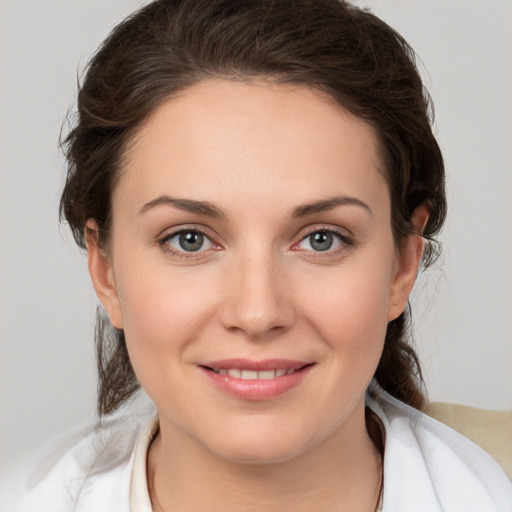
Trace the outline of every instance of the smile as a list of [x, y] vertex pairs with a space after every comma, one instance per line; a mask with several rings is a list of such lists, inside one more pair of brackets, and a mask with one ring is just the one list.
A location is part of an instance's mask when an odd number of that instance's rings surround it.
[[263, 401], [278, 397], [299, 386], [314, 367], [315, 363], [279, 359], [258, 361], [254, 361], [243, 359], [232, 359], [200, 364], [199, 367], [210, 383], [220, 392], [234, 398], [251, 401]]
[[260, 379], [267, 380], [272, 379], [286, 375], [290, 375], [296, 371], [295, 369], [288, 369], [267, 370], [257, 371], [253, 370], [231, 369], [221, 369], [217, 370], [211, 370], [222, 375], [228, 375], [234, 378], [246, 380], [251, 380]]

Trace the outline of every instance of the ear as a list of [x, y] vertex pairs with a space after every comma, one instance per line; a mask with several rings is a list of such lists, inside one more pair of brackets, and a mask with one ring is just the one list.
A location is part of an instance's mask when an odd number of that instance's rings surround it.
[[397, 249], [397, 257], [395, 271], [391, 288], [388, 309], [388, 321], [396, 319], [404, 310], [413, 287], [421, 260], [424, 247], [424, 240], [422, 235], [430, 214], [430, 210], [427, 203], [423, 203], [415, 209], [411, 221], [413, 233], [407, 236], [400, 248]]
[[100, 246], [99, 241], [99, 229], [95, 220], [88, 219], [84, 232], [88, 254], [88, 267], [92, 282], [97, 295], [107, 312], [113, 326], [119, 329], [123, 329], [122, 315], [111, 260]]

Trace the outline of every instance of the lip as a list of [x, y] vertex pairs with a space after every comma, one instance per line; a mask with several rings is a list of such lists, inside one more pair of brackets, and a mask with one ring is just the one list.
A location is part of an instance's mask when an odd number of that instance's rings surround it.
[[[277, 397], [296, 387], [303, 381], [314, 366], [313, 362], [282, 359], [268, 359], [256, 361], [247, 359], [226, 359], [198, 364], [198, 367], [214, 386], [227, 395], [244, 400], [257, 401], [269, 400]], [[282, 369], [290, 370], [295, 372], [270, 379], [255, 379], [247, 380], [216, 372], [222, 369], [235, 369], [255, 371], [265, 371]]]

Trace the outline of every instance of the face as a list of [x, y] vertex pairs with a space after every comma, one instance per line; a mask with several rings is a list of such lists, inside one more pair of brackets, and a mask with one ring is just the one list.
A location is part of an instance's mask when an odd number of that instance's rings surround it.
[[364, 396], [382, 352], [387, 323], [401, 314], [414, 279], [421, 248], [411, 243], [397, 251], [391, 231], [390, 196], [374, 130], [368, 124], [340, 108], [317, 92], [291, 86], [220, 81], [201, 82], [161, 105], [136, 136], [113, 196], [112, 236], [108, 257], [99, 252], [94, 235], [89, 235], [89, 265], [95, 287], [115, 326], [124, 330], [132, 364], [140, 383], [159, 409], [162, 430], [223, 459], [252, 462], [285, 460], [310, 451], [339, 436], [351, 436], [364, 429]]

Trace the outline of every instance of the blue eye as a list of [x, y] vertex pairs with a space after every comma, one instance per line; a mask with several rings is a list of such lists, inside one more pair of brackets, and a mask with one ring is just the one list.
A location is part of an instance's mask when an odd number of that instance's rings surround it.
[[174, 234], [169, 237], [163, 242], [178, 251], [191, 252], [196, 252], [209, 249], [214, 245], [209, 238], [201, 232], [193, 230], [185, 230]]
[[345, 237], [335, 232], [324, 230], [321, 230], [308, 234], [297, 246], [302, 249], [318, 252], [323, 252], [338, 249], [344, 242], [346, 243], [349, 241], [344, 239]]

